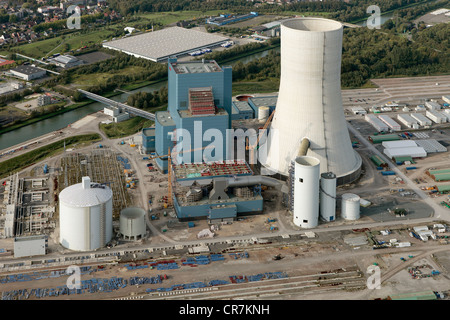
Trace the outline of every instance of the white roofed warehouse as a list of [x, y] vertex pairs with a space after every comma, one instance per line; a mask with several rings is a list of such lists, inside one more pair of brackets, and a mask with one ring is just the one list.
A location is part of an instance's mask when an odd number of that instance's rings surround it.
[[22, 65], [10, 70], [11, 73], [15, 76], [22, 79], [27, 81], [37, 79], [45, 76], [46, 74], [46, 70], [45, 70], [35, 67], [28, 65]]
[[114, 50], [120, 51], [133, 56], [150, 60], [156, 62], [161, 62], [166, 60], [172, 56], [178, 56], [189, 53], [196, 50], [217, 46], [228, 41], [229, 38], [191, 29], [187, 29], [179, 27], [170, 27], [160, 30], [141, 34], [103, 43], [103, 47]]

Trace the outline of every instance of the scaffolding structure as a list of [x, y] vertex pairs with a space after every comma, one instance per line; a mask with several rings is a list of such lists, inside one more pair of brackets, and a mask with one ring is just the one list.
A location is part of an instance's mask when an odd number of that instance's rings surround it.
[[1, 228], [3, 237], [7, 238], [36, 235], [40, 235], [49, 229], [54, 228], [54, 223], [52, 220], [55, 209], [50, 203], [50, 195], [47, 178], [19, 178], [18, 174], [10, 176], [5, 185], [4, 198], [2, 210], [3, 211]]
[[243, 160], [230, 160], [225, 162], [199, 163], [195, 163], [172, 165], [174, 173], [175, 179], [178, 180], [189, 179], [203, 177], [208, 178], [224, 176], [252, 175], [253, 173], [247, 163]]
[[75, 153], [67, 154], [61, 158], [61, 169], [59, 178], [61, 190], [71, 185], [82, 182], [82, 177], [89, 176], [93, 182], [108, 185], [111, 189], [113, 193], [113, 217], [118, 218], [121, 210], [131, 204], [131, 200], [129, 195], [126, 190], [126, 177], [120, 162], [117, 159], [118, 154], [108, 149], [103, 149], [99, 150], [95, 150], [88, 154]]
[[289, 190], [287, 202], [287, 206], [292, 213], [294, 210], [294, 195], [295, 175], [295, 165], [294, 161], [291, 161], [288, 171], [289, 175], [288, 180], [288, 186]]

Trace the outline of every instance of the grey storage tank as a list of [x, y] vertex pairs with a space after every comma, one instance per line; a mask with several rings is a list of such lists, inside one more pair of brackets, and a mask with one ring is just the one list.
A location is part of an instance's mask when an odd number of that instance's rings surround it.
[[336, 191], [337, 179], [335, 174], [331, 172], [326, 172], [321, 174], [320, 185], [320, 217], [325, 221], [329, 222], [335, 220], [336, 216]]
[[146, 233], [145, 210], [141, 208], [135, 207], [126, 208], [121, 210], [120, 217], [120, 233], [124, 239], [135, 240], [141, 239], [145, 237]]

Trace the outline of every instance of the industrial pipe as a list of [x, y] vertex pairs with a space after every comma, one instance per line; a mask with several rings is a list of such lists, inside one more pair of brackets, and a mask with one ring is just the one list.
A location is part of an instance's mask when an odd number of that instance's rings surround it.
[[310, 143], [309, 139], [305, 138], [303, 138], [301, 142], [300, 148], [299, 149], [298, 156], [306, 156], [308, 149], [309, 149]]

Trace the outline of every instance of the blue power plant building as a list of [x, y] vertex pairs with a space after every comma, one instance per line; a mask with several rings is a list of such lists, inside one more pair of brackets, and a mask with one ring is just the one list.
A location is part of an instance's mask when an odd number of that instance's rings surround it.
[[[155, 127], [142, 130], [143, 151], [147, 153], [155, 153], [156, 166], [165, 174], [169, 169], [173, 175], [173, 205], [179, 219], [191, 219], [206, 218], [212, 221], [234, 219], [241, 213], [260, 213], [263, 208], [263, 199], [261, 195], [261, 185], [264, 184], [280, 188], [282, 183], [267, 177], [255, 176], [244, 159], [229, 159], [230, 147], [234, 147], [234, 139], [230, 143], [227, 136], [232, 122], [233, 112], [236, 116], [236, 105], [232, 105], [232, 67], [221, 67], [213, 60], [204, 60], [181, 62], [171, 57], [168, 61], [168, 107], [166, 111], [160, 111], [155, 113]], [[254, 111], [249, 107], [240, 106], [240, 116], [249, 119], [254, 117]], [[168, 158], [170, 148], [172, 167], [168, 167]]]
[[[187, 151], [192, 149], [198, 151], [181, 153], [177, 157], [183, 157], [183, 162], [196, 162], [228, 159], [226, 140], [227, 131], [231, 126], [231, 119], [232, 105], [231, 101], [232, 93], [232, 67], [220, 67], [215, 61], [205, 60], [199, 61], [179, 62], [174, 57], [168, 61], [168, 106], [167, 111], [156, 112], [155, 131], [156, 138], [155, 145], [156, 155], [160, 157], [156, 160], [157, 165], [162, 172], [167, 172], [168, 166], [167, 157], [161, 157], [168, 154], [169, 150], [177, 145]], [[199, 149], [212, 145], [210, 134], [221, 138], [214, 140], [214, 147], [208, 152], [203, 152]]]

